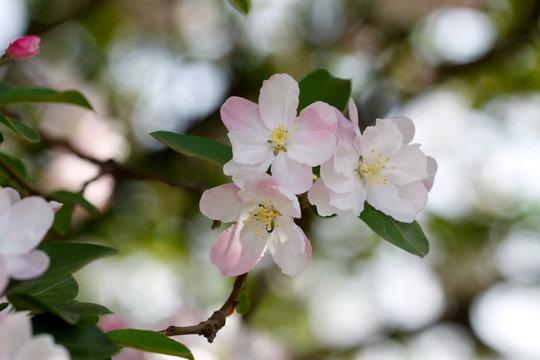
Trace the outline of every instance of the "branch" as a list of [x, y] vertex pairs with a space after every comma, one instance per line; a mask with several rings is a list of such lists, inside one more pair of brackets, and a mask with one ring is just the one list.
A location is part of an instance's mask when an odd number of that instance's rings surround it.
[[201, 322], [197, 325], [179, 327], [175, 326], [170, 326], [166, 329], [158, 332], [167, 336], [184, 335], [193, 334], [202, 335], [207, 338], [208, 342], [212, 343], [217, 333], [225, 324], [226, 318], [235, 308], [238, 304], [238, 299], [245, 286], [247, 276], [247, 272], [237, 277], [234, 283], [233, 289], [228, 299], [220, 309], [216, 311], [206, 320]]
[[13, 169], [11, 167], [4, 159], [5, 158], [0, 157], [0, 167], [1, 167], [18, 183], [31, 195], [36, 195], [43, 196], [39, 191], [31, 185], [17, 172]]

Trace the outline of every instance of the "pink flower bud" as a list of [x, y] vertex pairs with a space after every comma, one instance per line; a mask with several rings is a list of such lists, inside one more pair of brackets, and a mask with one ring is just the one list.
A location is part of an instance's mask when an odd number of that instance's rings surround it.
[[20, 37], [13, 41], [6, 50], [6, 54], [10, 57], [16, 59], [25, 59], [35, 55], [39, 52], [39, 44], [41, 40], [39, 36], [30, 35], [28, 36]]

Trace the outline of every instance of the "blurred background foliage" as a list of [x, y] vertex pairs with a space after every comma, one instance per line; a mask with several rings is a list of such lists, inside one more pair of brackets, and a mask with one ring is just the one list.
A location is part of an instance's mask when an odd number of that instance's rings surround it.
[[[103, 243], [120, 249], [121, 255], [95, 263], [78, 273], [82, 299], [105, 305], [118, 314], [114, 321], [133, 327], [159, 330], [169, 325], [195, 324], [209, 316], [228, 296], [231, 284], [209, 261], [209, 249], [219, 233], [197, 210], [201, 190], [230, 181], [218, 166], [171, 152], [147, 134], [154, 130], [168, 130], [189, 133], [228, 142], [218, 111], [227, 96], [240, 96], [256, 101], [263, 80], [275, 73], [288, 73], [299, 80], [314, 69], [327, 68], [334, 76], [351, 79], [363, 126], [373, 124], [376, 118], [404, 114], [416, 121], [416, 138], [425, 153], [438, 159], [439, 170], [429, 203], [419, 219], [431, 242], [431, 253], [421, 260], [379, 240], [356, 217], [320, 219], [307, 212], [301, 222], [314, 247], [312, 263], [302, 275], [290, 279], [266, 259], [248, 276], [247, 293], [252, 307], [244, 317], [233, 316], [211, 346], [202, 338], [180, 337], [198, 359], [348, 359], [360, 360], [425, 359], [540, 359], [540, 300], [540, 2], [529, 0], [309, 0], [253, 0], [251, 12], [244, 16], [223, 0], [0, 0], [0, 44], [4, 48], [18, 35], [35, 34], [42, 37], [40, 56], [0, 68], [1, 81], [17, 86], [40, 86], [81, 91], [95, 107], [95, 112], [64, 105], [11, 106], [8, 111], [41, 130], [42, 143], [27, 144], [5, 131], [1, 151], [24, 159], [35, 184], [44, 192], [60, 189], [80, 191], [103, 212], [97, 218], [77, 209], [72, 228], [66, 236], [52, 233], [49, 239]], [[116, 359], [165, 359], [161, 356], [125, 350]], [[112, 176], [108, 172], [111, 158], [117, 164]], [[3, 185], [14, 185], [2, 176]]]

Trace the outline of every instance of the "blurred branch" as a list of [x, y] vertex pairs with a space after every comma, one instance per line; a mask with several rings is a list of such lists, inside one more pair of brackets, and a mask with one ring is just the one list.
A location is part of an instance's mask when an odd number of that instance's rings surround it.
[[143, 172], [139, 170], [127, 167], [111, 159], [104, 161], [102, 161], [82, 153], [73, 147], [69, 142], [57, 140], [54, 140], [43, 137], [43, 142], [48, 145], [53, 146], [59, 146], [66, 149], [78, 157], [98, 166], [100, 170], [97, 176], [87, 181], [83, 186], [83, 190], [91, 183], [106, 174], [110, 174], [116, 178], [126, 179], [147, 180], [155, 180], [171, 186], [179, 188], [201, 195], [205, 189], [202, 184], [194, 184], [168, 178], [153, 174]]
[[158, 332], [167, 336], [184, 335], [193, 334], [202, 335], [207, 338], [208, 342], [212, 343], [219, 330], [225, 325], [227, 316], [234, 310], [238, 303], [238, 299], [245, 286], [247, 276], [247, 272], [237, 277], [234, 283], [232, 292], [227, 300], [221, 308], [213, 313], [207, 320], [201, 322], [197, 325], [179, 327], [177, 326], [170, 326], [166, 329]]
[[43, 196], [39, 191], [30, 184], [17, 172], [13, 169], [11, 167], [4, 159], [5, 158], [0, 157], [0, 167], [2, 167], [10, 176], [14, 180], [20, 185], [31, 195], [36, 195]]

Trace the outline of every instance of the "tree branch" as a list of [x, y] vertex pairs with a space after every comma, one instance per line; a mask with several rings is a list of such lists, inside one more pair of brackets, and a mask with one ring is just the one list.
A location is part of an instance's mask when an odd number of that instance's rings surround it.
[[212, 343], [217, 333], [225, 324], [226, 318], [235, 308], [238, 304], [238, 300], [239, 296], [244, 289], [247, 277], [247, 273], [237, 276], [234, 283], [232, 292], [227, 300], [221, 308], [213, 313], [207, 320], [201, 322], [197, 325], [179, 327], [177, 326], [170, 326], [166, 329], [158, 332], [167, 336], [184, 335], [193, 334], [202, 335], [207, 338], [208, 342]]

